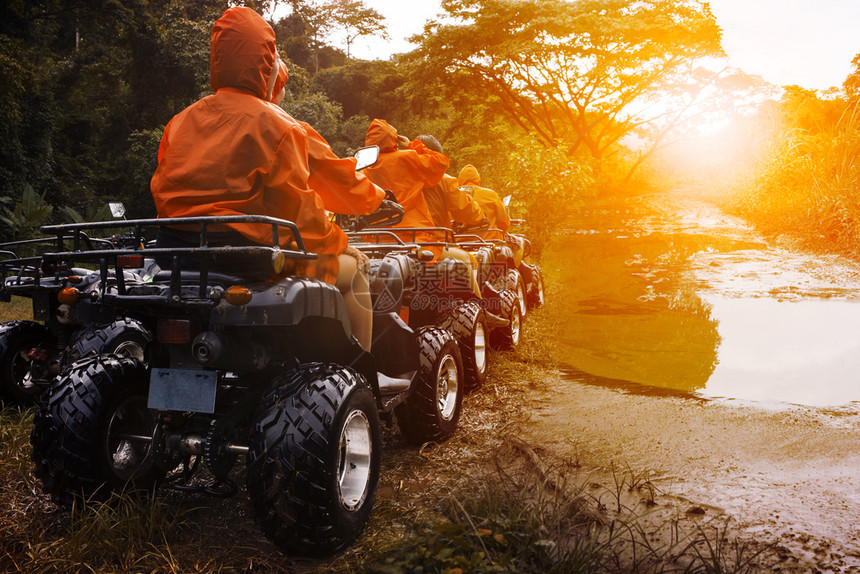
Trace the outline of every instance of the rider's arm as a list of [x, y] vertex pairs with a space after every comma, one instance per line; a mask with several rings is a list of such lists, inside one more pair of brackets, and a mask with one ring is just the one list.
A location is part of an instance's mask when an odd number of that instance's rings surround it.
[[496, 194], [496, 198], [498, 214], [495, 224], [498, 229], [505, 231], [510, 227], [511, 221], [504, 204], [500, 198]]
[[484, 219], [485, 215], [482, 209], [478, 205], [465, 191], [461, 190], [457, 179], [453, 177], [445, 176], [442, 181], [443, 189], [449, 214], [454, 221], [468, 225], [475, 225], [479, 223]]
[[423, 188], [432, 187], [439, 183], [448, 167], [449, 163], [449, 157], [428, 148], [419, 140], [414, 140], [408, 143], [408, 149], [417, 153], [404, 155], [408, 158], [410, 170], [417, 177], [423, 181]]
[[336, 213], [360, 215], [370, 214], [378, 208], [385, 195], [384, 190], [374, 184], [363, 174], [355, 171], [356, 163], [355, 158], [339, 158], [331, 149], [326, 140], [310, 126], [302, 122], [308, 137], [307, 150], [310, 172], [309, 183], [311, 187], [321, 198], [326, 210]]

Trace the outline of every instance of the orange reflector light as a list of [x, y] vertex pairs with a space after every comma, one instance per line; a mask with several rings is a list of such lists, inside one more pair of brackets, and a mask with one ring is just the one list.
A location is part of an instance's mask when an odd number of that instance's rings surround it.
[[165, 344], [181, 344], [190, 343], [191, 339], [191, 321], [179, 319], [164, 319], [157, 322], [157, 338], [160, 343]]
[[79, 292], [76, 288], [72, 287], [66, 287], [59, 292], [57, 296], [60, 303], [69, 305], [73, 304], [77, 302], [79, 297]]
[[68, 282], [72, 284], [78, 284], [82, 282], [82, 277], [76, 275], [72, 275], [68, 277]]
[[238, 285], [233, 285], [226, 290], [225, 299], [232, 305], [239, 306], [244, 305], [250, 302], [252, 297], [251, 291], [246, 287]]
[[272, 262], [274, 273], [277, 274], [281, 273], [285, 267], [286, 259], [285, 255], [279, 251], [272, 254]]
[[144, 259], [142, 255], [119, 255], [116, 259], [117, 267], [124, 268], [136, 268], [143, 267], [143, 259]]

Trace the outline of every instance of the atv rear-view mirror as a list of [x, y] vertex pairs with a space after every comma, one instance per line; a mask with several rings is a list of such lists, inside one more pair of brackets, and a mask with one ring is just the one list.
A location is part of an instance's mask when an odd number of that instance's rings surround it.
[[111, 215], [116, 219], [123, 219], [126, 212], [123, 202], [109, 202], [108, 204]]
[[373, 146], [364, 147], [355, 151], [354, 156], [357, 160], [356, 171], [359, 171], [376, 163], [379, 157], [379, 147], [375, 145]]

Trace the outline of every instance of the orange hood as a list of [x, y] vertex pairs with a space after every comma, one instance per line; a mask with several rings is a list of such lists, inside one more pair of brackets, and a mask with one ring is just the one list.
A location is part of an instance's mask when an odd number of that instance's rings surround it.
[[275, 34], [271, 26], [258, 14], [248, 7], [234, 7], [229, 9], [216, 21], [211, 34], [210, 61], [210, 82], [213, 92], [225, 87], [246, 89], [264, 100], [267, 92], [268, 80], [276, 60]]
[[459, 172], [458, 179], [461, 186], [472, 185], [477, 186], [481, 186], [481, 178], [477, 170], [472, 164], [467, 165]]
[[273, 91], [272, 95], [273, 99], [276, 97], [285, 86], [288, 79], [288, 70], [286, 64], [282, 61], [279, 60], [279, 68], [278, 75], [275, 82]]
[[365, 142], [365, 146], [377, 145], [382, 153], [391, 152], [397, 150], [397, 130], [384, 120], [380, 119], [374, 119], [371, 123], [366, 133]]

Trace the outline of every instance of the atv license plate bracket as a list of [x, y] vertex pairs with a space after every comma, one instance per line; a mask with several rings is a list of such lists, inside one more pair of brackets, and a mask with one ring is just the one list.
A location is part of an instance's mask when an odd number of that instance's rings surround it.
[[217, 375], [215, 371], [196, 369], [154, 368], [151, 370], [148, 403], [149, 409], [205, 413], [214, 413], [217, 384]]

